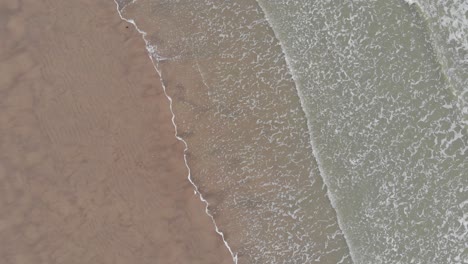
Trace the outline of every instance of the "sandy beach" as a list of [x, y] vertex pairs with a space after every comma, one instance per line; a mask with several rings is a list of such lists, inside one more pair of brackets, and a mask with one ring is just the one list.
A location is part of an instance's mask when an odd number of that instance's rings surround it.
[[216, 233], [212, 221], [205, 213], [205, 206], [194, 193], [193, 187], [187, 179], [188, 172], [183, 159], [183, 144], [175, 138], [168, 101], [164, 94], [158, 77], [146, 53], [142, 38], [131, 25], [120, 19], [113, 1], [8, 0], [0, 2], [0, 119], [0, 246], [0, 263], [68, 263], [140, 263], [190, 263], [211, 264], [232, 263], [232, 259], [220, 236]]

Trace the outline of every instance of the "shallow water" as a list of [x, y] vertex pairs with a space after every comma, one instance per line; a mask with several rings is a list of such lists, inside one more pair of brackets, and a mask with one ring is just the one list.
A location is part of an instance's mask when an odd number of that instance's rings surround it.
[[[463, 21], [464, 3], [455, 1], [433, 2], [418, 6], [401, 1], [250, 1], [185, 1], [139, 0], [135, 1], [118, 1], [122, 17], [134, 20], [139, 29], [146, 32], [147, 46], [172, 102], [178, 134], [188, 144], [187, 159], [192, 179], [209, 204], [209, 209], [229, 245], [241, 263], [468, 263], [468, 197], [466, 107], [466, 45], [465, 40], [466, 24], [446, 21]], [[440, 12], [429, 14], [429, 7]]]
[[408, 3], [415, 4], [417, 9], [421, 14], [424, 20], [428, 25], [427, 29], [431, 37], [431, 41], [436, 56], [443, 69], [442, 70], [448, 79], [449, 86], [457, 97], [457, 107], [462, 109], [463, 117], [463, 122], [466, 128], [468, 121], [468, 2], [463, 0], [430, 0], [426, 1], [408, 0]]
[[466, 169], [467, 136], [457, 99], [436, 56], [424, 19], [414, 7], [398, 1], [319, 2], [305, 5], [296, 1], [261, 2], [286, 52], [309, 121], [314, 151], [319, 162], [321, 171], [329, 190], [355, 262], [360, 263], [455, 263], [467, 260], [466, 207], [468, 179]]

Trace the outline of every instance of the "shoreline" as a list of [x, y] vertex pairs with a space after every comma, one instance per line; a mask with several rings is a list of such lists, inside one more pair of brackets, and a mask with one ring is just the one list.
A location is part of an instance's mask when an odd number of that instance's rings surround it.
[[[337, 225], [335, 212], [331, 207], [309, 147], [304, 112], [298, 111], [300, 102], [279, 52], [280, 48], [255, 2], [249, 2], [241, 6], [227, 3], [221, 8], [206, 9], [197, 5], [166, 5], [151, 1], [139, 1], [126, 7], [121, 12], [123, 16], [134, 21], [142, 31], [147, 32], [146, 40], [157, 48], [147, 48], [156, 60], [169, 96], [173, 98], [173, 111], [177, 117], [176, 122], [179, 134], [189, 146], [185, 156], [194, 182], [209, 204], [209, 210], [224, 234], [240, 263], [265, 262], [301, 262], [321, 259], [330, 262], [348, 261], [347, 249]], [[217, 33], [223, 32], [228, 36], [237, 36], [237, 27], [256, 25], [238, 43]], [[271, 41], [267, 47], [254, 44], [263, 39]], [[261, 73], [266, 73], [259, 80], [256, 76]], [[322, 212], [319, 219], [314, 212]], [[228, 15], [220, 10], [230, 10]], [[255, 63], [262, 66], [252, 68]]]
[[169, 103], [149, 61], [139, 34], [116, 14], [115, 3], [86, 1], [77, 3], [54, 0], [44, 0], [39, 3], [27, 0], [22, 3], [13, 0], [0, 6], [0, 12], [6, 14], [6, 29], [0, 29], [0, 34], [5, 36], [0, 43], [0, 60], [2, 92], [1, 104], [6, 108], [0, 113], [2, 154], [0, 158], [0, 187], [7, 191], [0, 200], [0, 243], [7, 245], [0, 250], [1, 263], [155, 263], [233, 263], [230, 254], [205, 213], [205, 204], [193, 194], [193, 187], [186, 177], [189, 172], [184, 165], [184, 146], [175, 137]]
[[[226, 240], [223, 232], [219, 230], [219, 228], [213, 216], [209, 210], [209, 203], [203, 196], [198, 187], [194, 182], [191, 176], [190, 168], [188, 164], [187, 159], [188, 144], [183, 138], [178, 135], [178, 131], [177, 126], [175, 122], [176, 117], [173, 111], [172, 104], [172, 99], [167, 93], [166, 89], [166, 85], [164, 84], [162, 74], [160, 69], [157, 68], [158, 61], [155, 62], [151, 49], [152, 48], [146, 38], [147, 32], [140, 30], [136, 24], [134, 20], [128, 19], [122, 16], [117, 0], [114, 0], [116, 6], [116, 10], [121, 19], [126, 22], [132, 25], [137, 31], [141, 36], [145, 43], [145, 49], [147, 50], [148, 56], [158, 76], [159, 76], [161, 85], [165, 95], [169, 103], [169, 107], [172, 116], [171, 121], [174, 127], [175, 133], [175, 138], [184, 144], [184, 162], [188, 172], [187, 178], [189, 182], [193, 185], [194, 189], [194, 193], [198, 195], [199, 199], [205, 204], [205, 212], [211, 219], [213, 223], [216, 233], [222, 238], [224, 244], [232, 257], [234, 263], [237, 264], [238, 262], [237, 253], [233, 252], [233, 251]], [[123, 9], [127, 6], [125, 5], [122, 9]]]

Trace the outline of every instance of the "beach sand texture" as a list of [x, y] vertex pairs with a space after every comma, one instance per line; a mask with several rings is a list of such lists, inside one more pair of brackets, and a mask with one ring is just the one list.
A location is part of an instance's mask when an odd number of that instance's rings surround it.
[[70, 263], [204, 263], [232, 263], [232, 259], [220, 236], [216, 234], [211, 220], [205, 213], [205, 206], [194, 193], [183, 159], [183, 144], [175, 139], [168, 102], [145, 50], [143, 40], [133, 27], [119, 18], [113, 1], [5, 0], [0, 2], [0, 243], [0, 263]]

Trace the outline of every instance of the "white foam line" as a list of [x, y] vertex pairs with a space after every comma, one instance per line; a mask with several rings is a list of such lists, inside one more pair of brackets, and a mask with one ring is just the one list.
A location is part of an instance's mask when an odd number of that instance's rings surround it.
[[[220, 231], [213, 216], [208, 210], [209, 204], [207, 200], [203, 196], [200, 192], [197, 185], [192, 180], [190, 167], [188, 166], [187, 157], [188, 146], [185, 140], [178, 136], [178, 131], [177, 126], [175, 122], [175, 115], [173, 111], [172, 98], [167, 94], [166, 87], [163, 81], [161, 72], [157, 65], [160, 60], [167, 60], [168, 58], [161, 57], [156, 54], [156, 47], [150, 44], [148, 40], [146, 39], [147, 33], [138, 28], [138, 27], [133, 19], [128, 19], [122, 16], [117, 0], [114, 0], [116, 6], [117, 12], [122, 20], [133, 25], [136, 30], [140, 33], [145, 43], [146, 48], [150, 59], [158, 75], [163, 88], [164, 93], [169, 102], [169, 105], [172, 116], [171, 120], [175, 130], [175, 136], [177, 140], [181, 141], [184, 145], [184, 162], [188, 172], [187, 178], [194, 188], [194, 194], [198, 194], [199, 197], [202, 202], [205, 203], [205, 212], [211, 219], [215, 228], [216, 233], [220, 235], [226, 247], [230, 253], [234, 263], [237, 264], [238, 262], [238, 258], [237, 253], [234, 253], [228, 243], [225, 239], [224, 233]], [[130, 4], [134, 3], [138, 0], [133, 0]], [[152, 58], [155, 54], [157, 59]]]
[[[315, 158], [320, 175], [324, 183], [327, 187], [330, 185], [324, 171], [321, 161], [319, 154], [318, 156], [316, 145], [313, 138], [311, 119], [310, 115], [307, 113], [304, 100], [304, 96], [300, 88], [300, 83], [297, 76], [295, 74], [294, 68], [288, 56], [281, 40], [274, 29], [271, 19], [263, 6], [261, 2], [263, 0], [256, 0], [256, 1], [263, 13], [267, 22], [272, 30], [275, 37], [278, 41], [282, 51], [285, 59], [286, 65], [292, 77], [296, 90], [300, 102], [301, 108], [306, 118], [308, 128], [309, 136], [310, 136], [309, 141], [311, 146], [312, 154]], [[338, 226], [342, 233], [347, 246], [348, 246], [349, 254], [352, 263], [356, 263], [354, 253], [351, 249], [349, 241], [342, 227], [343, 225], [339, 213], [337, 209], [335, 197], [334, 197], [329, 188], [327, 188], [327, 194], [330, 200], [331, 206], [335, 211], [337, 219]]]

